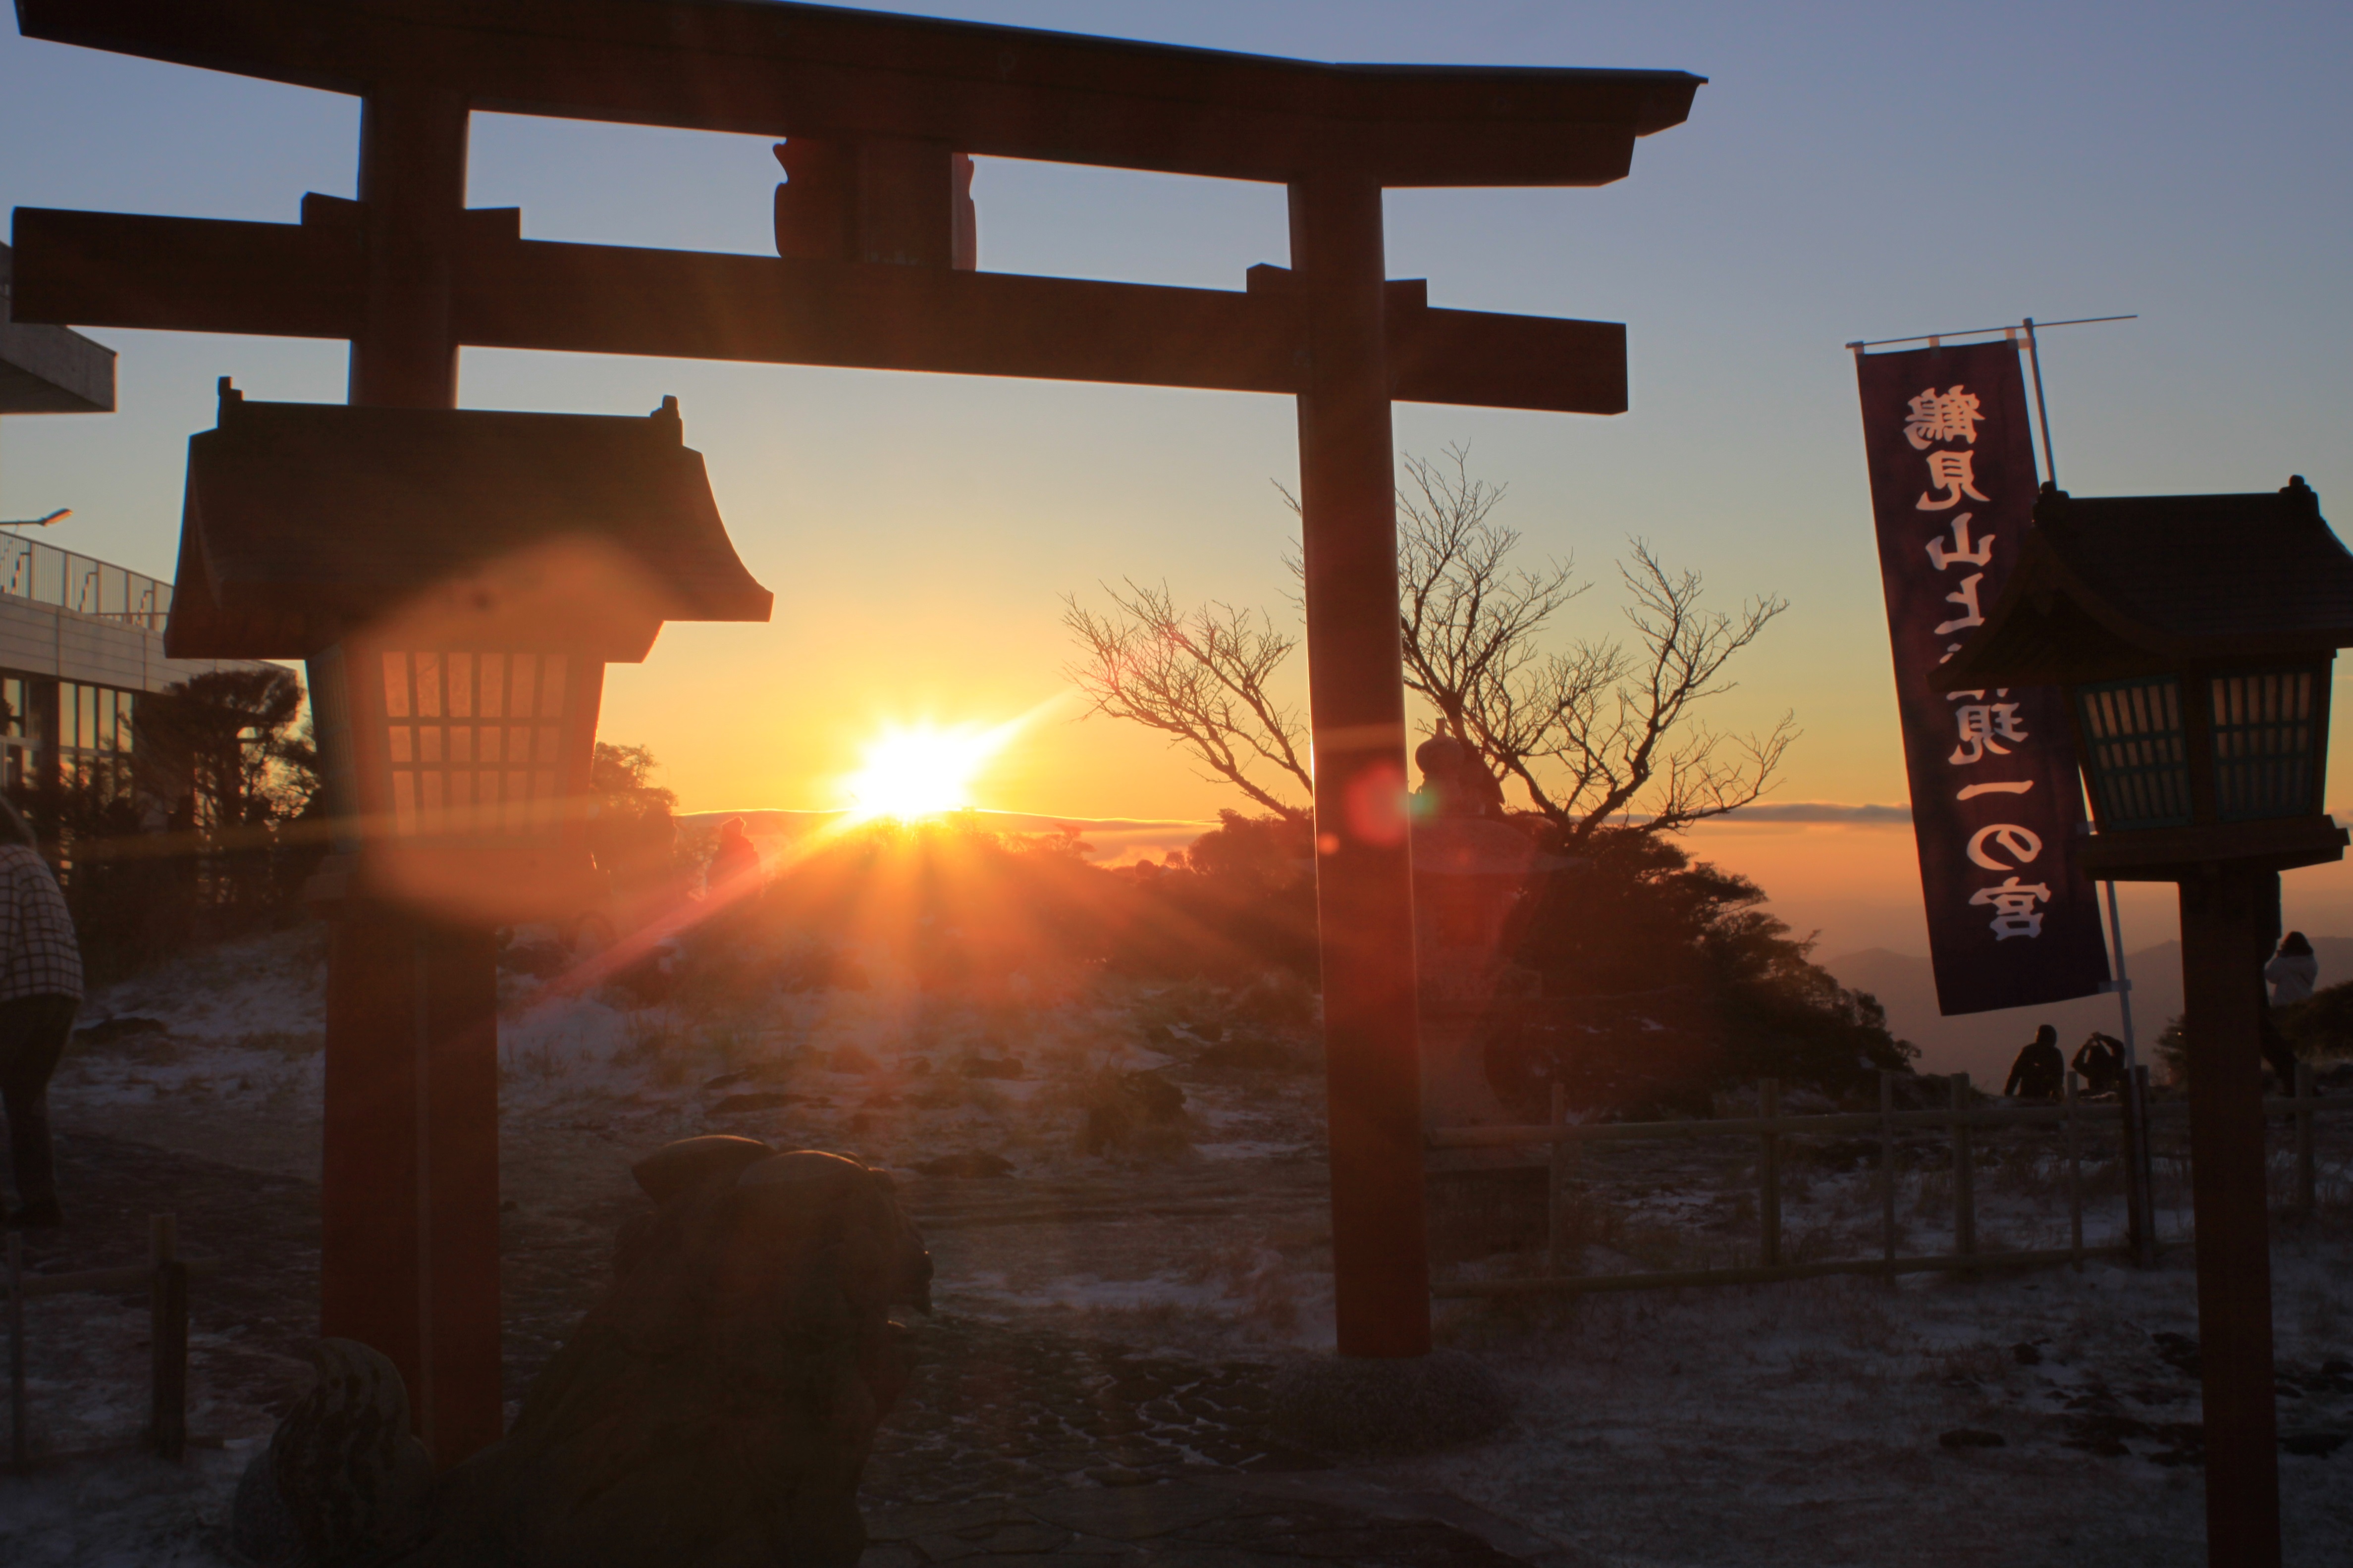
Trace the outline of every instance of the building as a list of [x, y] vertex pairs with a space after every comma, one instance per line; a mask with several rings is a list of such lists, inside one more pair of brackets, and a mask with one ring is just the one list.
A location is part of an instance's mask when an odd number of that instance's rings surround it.
[[[72, 782], [91, 784], [122, 799], [134, 795], [134, 721], [138, 699], [193, 675], [216, 669], [269, 668], [253, 662], [166, 658], [162, 637], [171, 605], [172, 584], [16, 534], [0, 531], [0, 784], [12, 792]], [[0, 243], [0, 415], [112, 412], [115, 399], [115, 353], [65, 327], [16, 322], [12, 318], [13, 252]]]
[[128, 799], [134, 792], [135, 714], [140, 698], [206, 671], [274, 668], [254, 661], [168, 658], [163, 651], [163, 632], [171, 608], [172, 584], [20, 535], [0, 532], [0, 703], [5, 706], [0, 730], [0, 779], [10, 790], [79, 782]]

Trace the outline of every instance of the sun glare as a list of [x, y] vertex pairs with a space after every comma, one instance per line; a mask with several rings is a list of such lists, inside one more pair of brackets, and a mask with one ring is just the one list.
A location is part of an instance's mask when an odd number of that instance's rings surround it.
[[949, 728], [925, 724], [887, 730], [866, 748], [860, 769], [845, 782], [854, 814], [860, 817], [916, 818], [971, 807], [971, 785], [981, 770], [1018, 728], [1018, 723], [987, 728], [970, 726]]

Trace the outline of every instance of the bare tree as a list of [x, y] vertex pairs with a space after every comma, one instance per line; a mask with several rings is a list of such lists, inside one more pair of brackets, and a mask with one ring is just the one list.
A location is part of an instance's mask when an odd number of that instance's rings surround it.
[[1533, 806], [1574, 837], [1585, 837], [1615, 818], [1636, 816], [1649, 832], [1672, 831], [1753, 803], [1767, 792], [1797, 731], [1788, 712], [1769, 731], [1729, 737], [1692, 718], [1694, 706], [1733, 689], [1724, 668], [1788, 606], [1778, 595], [1749, 600], [1733, 616], [1702, 607], [1703, 580], [1695, 572], [1671, 573], [1648, 543], [1637, 539], [1620, 568], [1635, 647], [1616, 641], [1581, 642], [1506, 679], [1476, 686], [1465, 702], [1481, 752], [1525, 788]]
[[1469, 475], [1467, 447], [1449, 447], [1444, 468], [1409, 455], [1403, 462], [1411, 488], [1399, 487], [1397, 497], [1400, 612], [1406, 686], [1437, 709], [1440, 731], [1467, 743], [1484, 744], [1477, 711], [1491, 690], [1509, 689], [1539, 657], [1537, 637], [1556, 611], [1585, 591], [1568, 561], [1549, 562], [1541, 572], [1510, 567], [1505, 561], [1522, 542], [1519, 532], [1494, 523], [1491, 515], [1507, 491]]
[[1065, 595], [1062, 621], [1081, 648], [1081, 658], [1066, 670], [1099, 713], [1139, 723], [1168, 734], [1214, 777], [1231, 784], [1260, 806], [1287, 819], [1303, 820], [1309, 806], [1272, 793], [1293, 784], [1312, 800], [1312, 776], [1302, 760], [1307, 732], [1295, 709], [1272, 696], [1270, 682], [1298, 643], [1264, 615], [1216, 603], [1179, 612], [1166, 585], [1142, 586], [1129, 579], [1124, 595], [1103, 585], [1114, 613], [1096, 616]]
[[[1662, 834], [1735, 810], [1767, 794], [1797, 732], [1787, 713], [1770, 731], [1725, 736], [1694, 718], [1695, 707], [1733, 689], [1725, 668], [1788, 606], [1778, 595], [1750, 599], [1734, 615], [1704, 608], [1701, 575], [1671, 571], [1645, 541], [1634, 540], [1620, 567], [1631, 639], [1579, 640], [1564, 650], [1546, 650], [1545, 635], [1559, 612], [1586, 589], [1563, 560], [1532, 570], [1511, 563], [1522, 536], [1493, 517], [1506, 490], [1470, 475], [1467, 450], [1454, 446], [1438, 464], [1408, 456], [1398, 496], [1399, 594], [1405, 685], [1436, 710], [1431, 728], [1472, 746], [1571, 842], [1616, 822]], [[1313, 796], [1309, 773], [1297, 761], [1305, 739], [1293, 710], [1271, 700], [1267, 688], [1297, 641], [1266, 617], [1216, 604], [1180, 613], [1166, 589], [1142, 590], [1130, 582], [1126, 597], [1111, 594], [1115, 614], [1097, 617], [1067, 597], [1064, 619], [1083, 652], [1069, 671], [1100, 711], [1163, 730], [1259, 805], [1293, 818], [1305, 811], [1269, 794], [1247, 775], [1253, 761], [1273, 764]]]

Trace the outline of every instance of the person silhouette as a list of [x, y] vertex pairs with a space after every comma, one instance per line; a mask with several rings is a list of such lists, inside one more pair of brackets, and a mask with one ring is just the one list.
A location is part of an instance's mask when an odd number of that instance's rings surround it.
[[1420, 743], [1414, 754], [1415, 764], [1422, 771], [1423, 784], [1416, 793], [1425, 814], [1435, 816], [1503, 817], [1505, 809], [1502, 788], [1475, 750], [1449, 735], [1437, 734]]
[[2103, 1033], [2094, 1032], [2081, 1045], [2071, 1064], [2083, 1079], [2086, 1094], [2100, 1095], [2121, 1089], [2125, 1075], [2125, 1062], [2122, 1042]]
[[2021, 1049], [2010, 1071], [2003, 1095], [2023, 1099], [2052, 1099], [2060, 1093], [2066, 1064], [2058, 1047], [2055, 1027], [2046, 1024], [2039, 1027], [2033, 1040]]
[[2271, 987], [2270, 1003], [2273, 1007], [2283, 1007], [2309, 999], [2316, 984], [2318, 971], [2317, 960], [2307, 938], [2299, 931], [2289, 931], [2281, 942], [2275, 954], [2266, 964], [2263, 975]]

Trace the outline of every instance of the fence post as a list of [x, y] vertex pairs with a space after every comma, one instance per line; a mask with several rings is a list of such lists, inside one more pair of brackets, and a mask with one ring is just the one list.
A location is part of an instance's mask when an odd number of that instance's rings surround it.
[[177, 1255], [175, 1215], [151, 1215], [151, 1340], [153, 1379], [150, 1436], [157, 1455], [168, 1460], [179, 1461], [185, 1453], [188, 1342], [187, 1271]]
[[1561, 1270], [1562, 1233], [1567, 1218], [1567, 1187], [1572, 1156], [1567, 1140], [1558, 1135], [1567, 1123], [1567, 1100], [1565, 1085], [1556, 1081], [1550, 1087], [1550, 1122], [1556, 1136], [1550, 1146], [1548, 1179], [1546, 1269], [1549, 1274], [1557, 1275]]
[[2316, 1188], [2315, 1157], [2314, 1102], [2316, 1089], [2311, 1064], [2300, 1060], [2295, 1067], [2294, 1091], [2295, 1098], [2295, 1188], [2297, 1211], [2308, 1218], [2316, 1212]]
[[[1895, 1182], [1895, 1139], [1892, 1118], [1894, 1075], [1883, 1069], [1878, 1074], [1881, 1124], [1881, 1151], [1880, 1154], [1883, 1247], [1884, 1259], [1892, 1266], [1897, 1250]], [[1891, 1289], [1895, 1285], [1896, 1276], [1891, 1266], [1885, 1277]]]
[[9, 1356], [11, 1466], [21, 1472], [29, 1462], [26, 1330], [25, 1294], [22, 1233], [11, 1231], [6, 1238], [9, 1300]]
[[2068, 1170], [2068, 1184], [2071, 1248], [2074, 1271], [2081, 1272], [2084, 1266], [2084, 1215], [2081, 1164], [2076, 1124], [2077, 1073], [2071, 1068], [2064, 1076], [2063, 1136]]
[[1970, 1129], [1957, 1114], [1966, 1110], [1972, 1095], [1968, 1073], [1957, 1073], [1948, 1079], [1949, 1101], [1956, 1114], [1951, 1123], [1953, 1154], [1956, 1253], [1970, 1257], [1977, 1253], [1973, 1175], [1973, 1141]]
[[1768, 1129], [1761, 1136], [1760, 1179], [1761, 1266], [1770, 1268], [1780, 1266], [1782, 1232], [1781, 1215], [1780, 1148], [1777, 1132], [1769, 1128], [1779, 1119], [1778, 1080], [1765, 1079], [1758, 1080], [1758, 1102], [1760, 1114], [1768, 1123]]
[[2122, 1142], [2127, 1205], [2128, 1237], [2136, 1267], [2153, 1268], [2157, 1262], [2152, 1159], [2147, 1116], [2148, 1079], [2146, 1066], [2136, 1066], [2127, 1079], [2121, 1109]]

